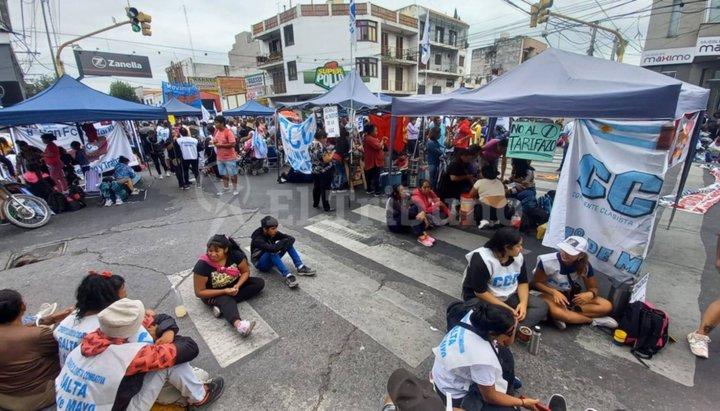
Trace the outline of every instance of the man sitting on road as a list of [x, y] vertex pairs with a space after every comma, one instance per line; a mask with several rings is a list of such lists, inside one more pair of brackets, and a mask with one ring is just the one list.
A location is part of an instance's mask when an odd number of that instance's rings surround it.
[[292, 275], [281, 259], [286, 253], [290, 255], [297, 270], [297, 275], [307, 276], [311, 276], [315, 275], [316, 271], [305, 265], [302, 261], [297, 251], [294, 247], [295, 238], [291, 236], [278, 231], [278, 220], [271, 216], [266, 216], [261, 221], [261, 227], [255, 230], [251, 236], [251, 260], [254, 266], [260, 271], [267, 272], [276, 267], [284, 278], [285, 284], [290, 288], [294, 288], [298, 285], [296, 277]]
[[59, 409], [70, 409], [72, 403], [76, 409], [150, 409], [166, 383], [170, 381], [190, 402], [190, 409], [204, 409], [221, 396], [225, 384], [221, 377], [214, 378], [204, 385], [197, 381], [189, 362], [198, 355], [198, 346], [190, 337], [175, 336], [172, 343], [156, 345], [129, 342], [129, 338], [137, 334], [145, 316], [145, 309], [142, 302], [125, 298], [115, 302], [97, 315], [100, 329], [86, 335], [79, 346], [71, 352], [55, 382], [56, 400]]

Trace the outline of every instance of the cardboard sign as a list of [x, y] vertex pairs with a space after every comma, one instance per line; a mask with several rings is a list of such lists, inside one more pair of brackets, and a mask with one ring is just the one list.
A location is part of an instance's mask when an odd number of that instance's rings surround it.
[[340, 128], [339, 121], [337, 105], [323, 108], [323, 112], [324, 126], [328, 137], [338, 137], [340, 134]]
[[540, 161], [552, 161], [561, 130], [560, 126], [554, 123], [531, 122], [517, 121], [512, 124], [510, 138], [507, 152], [507, 156], [511, 158], [515, 158]]

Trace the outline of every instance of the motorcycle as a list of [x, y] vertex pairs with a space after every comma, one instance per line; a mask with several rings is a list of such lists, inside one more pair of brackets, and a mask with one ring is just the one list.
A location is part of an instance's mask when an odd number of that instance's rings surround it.
[[47, 203], [42, 199], [33, 195], [20, 192], [18, 184], [4, 180], [0, 180], [0, 217], [5, 218], [11, 223], [22, 228], [32, 229], [41, 227], [48, 223], [52, 214], [51, 210]]

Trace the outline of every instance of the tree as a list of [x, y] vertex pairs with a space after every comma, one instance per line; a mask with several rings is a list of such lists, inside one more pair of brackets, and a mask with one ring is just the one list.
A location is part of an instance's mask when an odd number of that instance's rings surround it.
[[26, 93], [28, 98], [29, 98], [39, 93], [52, 85], [55, 81], [55, 77], [46, 75], [42, 75], [34, 80], [32, 83], [26, 83]]
[[129, 101], [136, 102], [140, 102], [137, 96], [133, 87], [128, 83], [121, 81], [117, 80], [110, 84], [109, 93], [110, 95], [115, 97]]

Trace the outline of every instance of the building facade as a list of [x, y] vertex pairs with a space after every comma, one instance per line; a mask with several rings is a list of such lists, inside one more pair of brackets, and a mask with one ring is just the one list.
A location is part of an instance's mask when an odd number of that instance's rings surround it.
[[[467, 38], [469, 25], [456, 17], [452, 17], [446, 14], [420, 6], [412, 5], [399, 10], [399, 12], [415, 17], [419, 21], [418, 29], [421, 37], [424, 30], [427, 12], [430, 12], [430, 58], [426, 66], [418, 58], [418, 94], [437, 94], [449, 92], [461, 87], [465, 73], [465, 63], [467, 48]], [[420, 49], [418, 45], [418, 54]]]
[[493, 45], [485, 47], [473, 49], [471, 53], [471, 60], [470, 71], [468, 77], [471, 83], [477, 85], [481, 85], [491, 81], [494, 76], [501, 75], [529, 59], [539, 54], [547, 48], [547, 44], [529, 37], [521, 36], [514, 37], [503, 37], [496, 39]]
[[229, 62], [229, 68], [231, 75], [243, 77], [257, 72], [257, 57], [260, 56], [260, 42], [253, 39], [252, 33], [248, 31], [244, 31], [235, 35], [235, 42], [228, 54]]
[[11, 33], [13, 32], [10, 20], [7, 0], [0, 0], [0, 61], [3, 62], [0, 66], [0, 107], [8, 107], [24, 100], [26, 95], [24, 77], [11, 43]]
[[301, 101], [325, 92], [340, 81], [351, 69], [356, 68], [365, 83], [372, 92], [400, 95], [414, 94], [417, 89], [418, 65], [418, 19], [405, 13], [387, 9], [371, 3], [356, 3], [356, 29], [357, 49], [351, 53], [349, 28], [349, 4], [333, 0], [324, 4], [299, 4], [252, 26], [253, 39], [260, 41], [261, 55], [256, 59], [257, 68], [265, 73], [263, 78], [256, 76], [246, 77], [248, 87], [261, 93], [271, 101]]
[[647, 36], [640, 64], [644, 67], [711, 90], [708, 108], [711, 113], [720, 110], [720, 0], [713, 0], [684, 2], [676, 0], [655, 0], [651, 12]]

